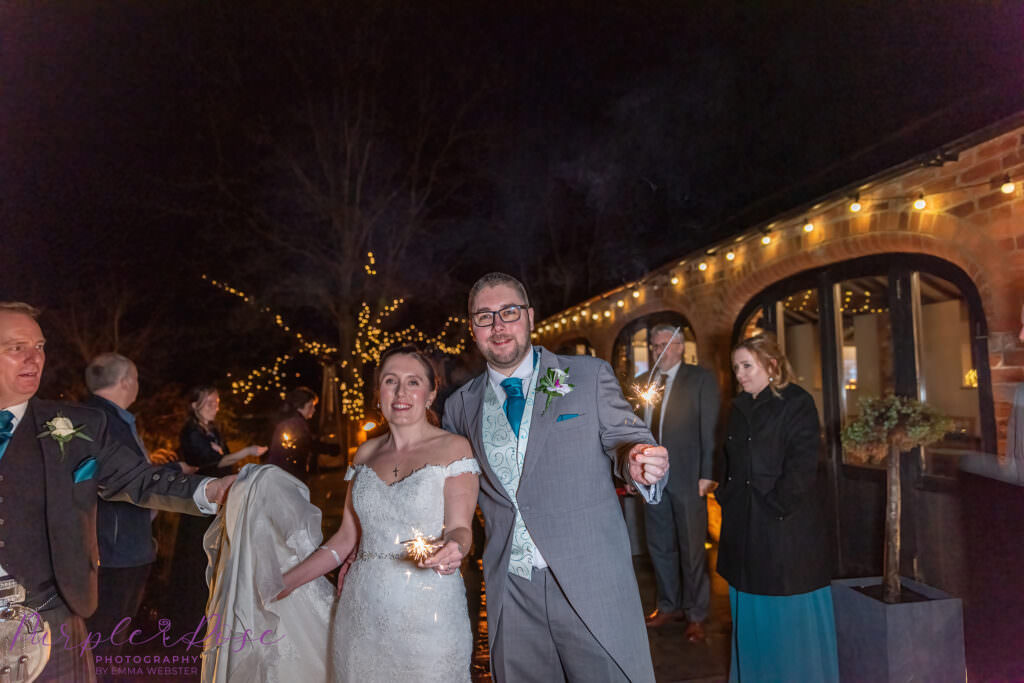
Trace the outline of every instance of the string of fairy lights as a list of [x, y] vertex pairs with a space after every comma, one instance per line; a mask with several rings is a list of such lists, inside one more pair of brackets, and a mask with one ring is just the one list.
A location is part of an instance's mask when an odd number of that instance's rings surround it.
[[[654, 271], [639, 280], [621, 286], [547, 318], [538, 323], [532, 336], [536, 340], [547, 334], [561, 334], [571, 330], [611, 321], [619, 313], [629, 313], [628, 309], [644, 304], [647, 296], [664, 288], [678, 291], [685, 287], [688, 278], [698, 284], [717, 270], [740, 265], [759, 248], [766, 248], [788, 235], [809, 235], [827, 230], [823, 215], [840, 207], [845, 207], [846, 213], [857, 216], [904, 207], [918, 213], [929, 211], [940, 212], [947, 208], [937, 201], [939, 197], [984, 187], [1004, 195], [1018, 194], [1018, 179], [1004, 173], [984, 181], [926, 193], [922, 190], [907, 195], [871, 196], [858, 192], [817, 204], [810, 209], [818, 217], [806, 216], [798, 220], [772, 222], [706, 248], [700, 253]], [[873, 310], [868, 304], [867, 311]]]
[[[242, 397], [243, 404], [249, 404], [262, 392], [275, 391], [283, 398], [285, 394], [285, 380], [292, 375], [299, 377], [298, 373], [289, 373], [286, 366], [295, 358], [295, 353], [310, 355], [322, 364], [336, 364], [339, 374], [333, 378], [339, 392], [342, 413], [354, 421], [365, 418], [366, 386], [362, 370], [366, 365], [378, 363], [384, 350], [395, 344], [414, 343], [422, 347], [432, 347], [447, 355], [459, 355], [465, 350], [467, 342], [465, 334], [468, 319], [449, 315], [438, 334], [429, 335], [413, 324], [398, 330], [385, 329], [386, 322], [405, 302], [405, 298], [396, 298], [376, 311], [365, 301], [360, 304], [355, 335], [349, 357], [337, 358], [339, 347], [307, 337], [290, 326], [280, 314], [257, 302], [256, 298], [224, 281], [214, 279], [203, 273], [202, 279], [221, 291], [236, 297], [268, 317], [277, 327], [291, 336], [295, 346], [294, 352], [279, 355], [270, 363], [253, 368], [241, 379], [233, 379], [231, 383], [232, 394]], [[377, 275], [374, 253], [368, 252], [364, 269], [370, 278]]]

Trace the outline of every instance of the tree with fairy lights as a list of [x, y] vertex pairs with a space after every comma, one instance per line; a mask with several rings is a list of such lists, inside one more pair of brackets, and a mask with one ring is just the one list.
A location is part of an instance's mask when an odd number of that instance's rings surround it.
[[[225, 282], [202, 275], [203, 279], [222, 291], [238, 298], [267, 317], [273, 324], [292, 338], [292, 351], [276, 357], [272, 363], [251, 369], [243, 378], [232, 381], [232, 393], [240, 397], [245, 404], [252, 402], [260, 393], [271, 392], [284, 396], [286, 368], [297, 354], [306, 354], [316, 359], [322, 366], [324, 373], [323, 389], [325, 397], [336, 398], [342, 415], [350, 421], [360, 421], [365, 417], [368, 388], [365, 381], [368, 368], [376, 367], [384, 350], [397, 343], [416, 343], [452, 355], [462, 354], [466, 346], [466, 319], [458, 316], [448, 316], [438, 333], [430, 336], [413, 324], [397, 329], [389, 329], [389, 320], [405, 302], [405, 298], [396, 298], [373, 309], [367, 302], [361, 302], [353, 336], [336, 344], [316, 340], [296, 330], [268, 306], [261, 305], [256, 298]], [[338, 424], [339, 443], [346, 444], [346, 425]], [[375, 275], [372, 253], [368, 255], [366, 270], [371, 276]]]

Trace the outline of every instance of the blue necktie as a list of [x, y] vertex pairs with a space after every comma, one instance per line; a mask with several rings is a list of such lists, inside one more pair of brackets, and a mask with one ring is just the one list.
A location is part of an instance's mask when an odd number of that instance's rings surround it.
[[526, 402], [522, 386], [522, 380], [519, 378], [508, 378], [502, 381], [500, 385], [506, 393], [506, 400], [504, 404], [504, 410], [510, 424], [514, 433], [518, 435]]
[[0, 412], [0, 458], [2, 458], [13, 433], [13, 424], [14, 416], [11, 411], [4, 410]]

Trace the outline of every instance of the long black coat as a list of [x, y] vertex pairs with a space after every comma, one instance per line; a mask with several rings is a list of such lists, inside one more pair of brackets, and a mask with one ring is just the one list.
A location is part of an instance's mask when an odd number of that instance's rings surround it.
[[812, 397], [801, 387], [791, 383], [776, 396], [767, 388], [755, 398], [745, 392], [734, 399], [725, 444], [726, 467], [724, 481], [716, 496], [722, 507], [723, 516], [717, 570], [735, 589], [749, 593], [769, 595], [789, 595], [808, 592], [827, 586], [831, 577], [831, 559], [816, 477], [820, 439], [818, 416]]

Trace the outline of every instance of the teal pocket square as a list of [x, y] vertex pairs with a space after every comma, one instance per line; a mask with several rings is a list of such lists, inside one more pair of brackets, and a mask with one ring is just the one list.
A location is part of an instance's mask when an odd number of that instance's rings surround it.
[[73, 472], [74, 483], [78, 483], [93, 478], [97, 468], [97, 462], [95, 458], [90, 457], [80, 463]]
[[574, 414], [568, 413], [570, 414], [562, 414], [557, 417], [556, 422], [560, 422], [581, 416], [579, 414]]

